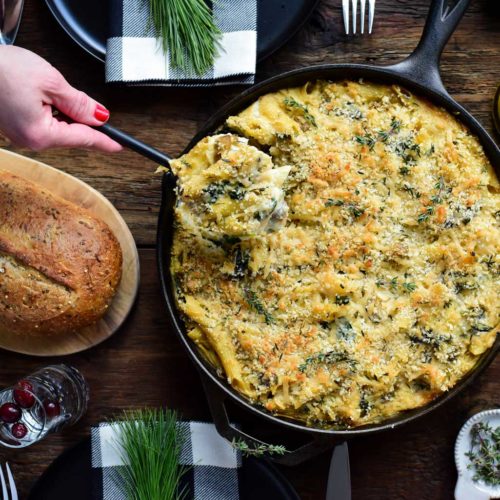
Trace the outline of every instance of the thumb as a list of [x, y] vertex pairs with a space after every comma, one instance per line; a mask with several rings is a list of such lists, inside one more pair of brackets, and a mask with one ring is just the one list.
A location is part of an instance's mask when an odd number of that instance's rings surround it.
[[47, 92], [50, 103], [64, 114], [76, 122], [92, 126], [98, 126], [104, 124], [109, 119], [110, 113], [106, 108], [83, 92], [72, 87], [60, 73], [55, 85], [51, 85], [51, 89]]

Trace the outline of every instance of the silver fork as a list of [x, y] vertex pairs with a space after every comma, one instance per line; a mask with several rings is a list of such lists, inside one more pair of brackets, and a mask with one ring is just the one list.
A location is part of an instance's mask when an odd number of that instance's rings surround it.
[[[349, 28], [350, 22], [350, 3], [352, 7], [352, 30], [353, 34], [356, 34], [357, 26], [357, 19], [358, 1], [360, 5], [360, 30], [361, 34], [364, 34], [365, 15], [366, 5], [366, 0], [342, 0], [343, 14], [344, 25], [347, 36], [350, 32]], [[375, 10], [375, 0], [368, 0], [368, 33], [371, 34], [373, 25]]]
[[[17, 491], [15, 484], [14, 479], [9, 466], [6, 462], [5, 467], [8, 483], [8, 488], [7, 486], [4, 474], [2, 465], [0, 465], [0, 484], [2, 492], [2, 496], [1, 500], [14, 500], [18, 500], [18, 496]], [[10, 491], [10, 498], [9, 495], [9, 489]]]

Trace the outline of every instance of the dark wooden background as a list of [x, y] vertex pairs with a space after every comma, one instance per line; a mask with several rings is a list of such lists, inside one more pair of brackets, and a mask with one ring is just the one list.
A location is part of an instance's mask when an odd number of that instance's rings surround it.
[[[161, 296], [155, 261], [155, 232], [160, 199], [160, 178], [153, 175], [154, 165], [131, 152], [111, 156], [76, 150], [41, 152], [20, 151], [79, 177], [102, 192], [114, 203], [130, 226], [139, 247], [142, 269], [142, 281], [138, 302], [126, 325], [109, 341], [85, 353], [68, 357], [64, 360], [78, 367], [89, 380], [92, 400], [87, 415], [78, 425], [31, 448], [19, 451], [0, 450], [0, 461], [9, 460], [18, 482], [21, 498], [25, 498], [31, 486], [54, 458], [89, 434], [89, 427], [128, 407], [165, 405], [179, 410], [187, 418], [210, 419], [207, 405], [196, 371], [169, 327]], [[479, 410], [499, 406], [500, 364], [497, 359], [467, 391], [433, 414], [393, 432], [357, 440], [350, 444], [353, 499], [452, 499], [456, 476], [453, 459], [453, 447], [456, 434], [468, 415]], [[165, 89], [110, 89], [103, 84], [103, 67], [70, 41], [51, 17], [43, 1], [28, 0], [17, 43], [38, 53], [60, 69], [70, 82], [105, 103], [112, 111], [113, 123], [174, 155], [180, 152], [211, 113], [237, 93], [238, 88], [193, 90]], [[286, 70], [319, 63], [358, 62], [392, 63], [400, 60], [415, 47], [422, 29], [429, 0], [378, 0], [373, 36], [346, 39], [342, 31], [340, 0], [323, 0], [306, 25], [289, 43], [257, 67], [259, 80]], [[500, 16], [496, 0], [475, 0], [444, 52], [442, 63], [443, 80], [452, 95], [472, 112], [492, 132], [490, 112], [495, 89], [500, 82]], [[330, 454], [323, 455], [295, 468], [282, 468], [303, 499], [324, 499]], [[6, 386], [38, 367], [62, 359], [39, 359], [0, 351], [0, 386]], [[0, 146], [15, 150], [0, 138]]]

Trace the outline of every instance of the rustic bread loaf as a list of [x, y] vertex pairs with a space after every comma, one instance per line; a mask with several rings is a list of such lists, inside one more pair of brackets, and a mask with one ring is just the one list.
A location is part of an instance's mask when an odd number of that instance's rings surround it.
[[103, 316], [115, 293], [121, 277], [122, 254], [119, 242], [106, 224], [92, 215], [88, 211], [52, 194], [40, 186], [0, 169], [0, 333], [15, 333], [21, 335], [56, 335], [75, 331], [95, 322]]

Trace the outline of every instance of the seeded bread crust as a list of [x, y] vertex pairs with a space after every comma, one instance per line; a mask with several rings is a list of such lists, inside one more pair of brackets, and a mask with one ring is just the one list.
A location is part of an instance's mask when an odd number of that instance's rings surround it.
[[122, 252], [119, 242], [106, 224], [85, 210], [49, 192], [40, 186], [0, 169], [0, 333], [11, 333], [34, 336], [63, 334], [76, 331], [98, 321], [105, 313], [115, 293], [121, 277], [122, 267]]

